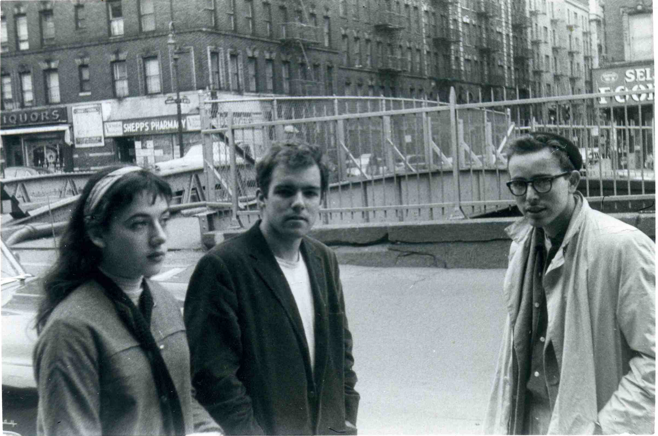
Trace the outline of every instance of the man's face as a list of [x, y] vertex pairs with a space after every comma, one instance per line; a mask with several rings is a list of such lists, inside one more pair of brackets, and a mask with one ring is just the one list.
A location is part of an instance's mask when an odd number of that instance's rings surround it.
[[[576, 173], [553, 179], [551, 191], [541, 194], [536, 191], [532, 185], [528, 185], [525, 195], [515, 197], [518, 208], [533, 227], [542, 227], [550, 236], [554, 236], [566, 230], [570, 219], [572, 200], [579, 178]], [[540, 177], [553, 176], [563, 173], [556, 156], [552, 155], [551, 150], [547, 148], [536, 152], [524, 154], [516, 154], [511, 157], [508, 168], [511, 180], [519, 180], [530, 181]]]
[[299, 169], [292, 169], [280, 164], [275, 167], [267, 193], [259, 192], [258, 197], [261, 209], [262, 223], [267, 233], [280, 240], [293, 240], [300, 239], [310, 231], [317, 218], [322, 198], [321, 187], [321, 175], [319, 167], [315, 165]]

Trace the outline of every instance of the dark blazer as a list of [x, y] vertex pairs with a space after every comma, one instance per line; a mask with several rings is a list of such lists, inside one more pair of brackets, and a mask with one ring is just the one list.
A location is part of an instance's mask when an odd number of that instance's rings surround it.
[[228, 434], [334, 434], [346, 432], [345, 420], [356, 425], [359, 395], [354, 389], [357, 379], [353, 370], [352, 339], [346, 316], [338, 265], [335, 254], [322, 243], [307, 237], [302, 240], [301, 253], [308, 267], [314, 300], [316, 353], [314, 373], [311, 368], [310, 357], [302, 322], [293, 296], [284, 275], [259, 228], [260, 220], [248, 231], [215, 247], [200, 260], [192, 276], [186, 297], [184, 315], [190, 345], [193, 383], [199, 401]]

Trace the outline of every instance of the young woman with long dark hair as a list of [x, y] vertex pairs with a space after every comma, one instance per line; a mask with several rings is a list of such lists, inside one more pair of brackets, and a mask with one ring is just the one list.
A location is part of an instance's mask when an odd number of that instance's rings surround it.
[[179, 305], [170, 293], [148, 278], [160, 272], [167, 250], [167, 225], [171, 188], [162, 178], [138, 167], [115, 167], [100, 171], [91, 177], [76, 205], [68, 226], [60, 242], [59, 258], [44, 280], [45, 296], [37, 316], [38, 341], [34, 351], [35, 374], [39, 396], [37, 428], [39, 434], [87, 435], [183, 435], [195, 432], [220, 432], [219, 427], [193, 397], [190, 376], [188, 343]]

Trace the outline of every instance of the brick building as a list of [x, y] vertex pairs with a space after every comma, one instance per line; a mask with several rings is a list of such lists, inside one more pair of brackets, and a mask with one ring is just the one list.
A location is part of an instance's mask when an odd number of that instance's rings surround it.
[[[591, 19], [587, 2], [574, 0], [253, 0], [76, 0], [68, 2], [45, 1], [1, 2], [1, 76], [3, 157], [5, 166], [24, 165], [89, 170], [119, 161], [151, 164], [179, 156], [176, 106], [173, 102], [176, 82], [181, 93], [184, 148], [200, 141], [199, 101], [209, 95], [230, 98], [241, 95], [365, 95], [447, 100], [451, 85], [455, 87], [460, 102], [484, 99], [586, 91]], [[565, 34], [573, 35], [572, 45], [558, 51], [548, 35]], [[560, 52], [560, 72], [550, 73], [553, 63], [544, 59]], [[537, 51], [534, 41], [539, 37], [544, 47]], [[167, 44], [173, 29], [175, 43]], [[553, 33], [541, 32], [550, 25]], [[571, 8], [578, 11], [574, 22]]]

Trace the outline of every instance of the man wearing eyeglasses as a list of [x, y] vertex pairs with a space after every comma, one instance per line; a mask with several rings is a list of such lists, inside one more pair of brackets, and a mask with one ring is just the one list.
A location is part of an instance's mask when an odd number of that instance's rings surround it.
[[655, 246], [651, 239], [637, 229], [605, 214], [591, 209], [587, 201], [578, 191], [582, 158], [577, 147], [569, 139], [550, 133], [536, 132], [513, 141], [507, 151], [510, 180], [507, 184], [524, 218], [506, 229], [512, 240], [508, 269], [504, 283], [504, 296], [508, 313], [484, 432], [499, 434], [587, 434], [654, 433], [655, 337]]

